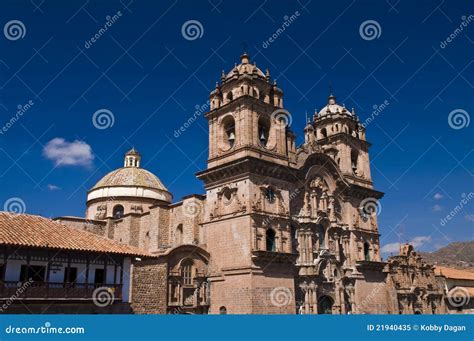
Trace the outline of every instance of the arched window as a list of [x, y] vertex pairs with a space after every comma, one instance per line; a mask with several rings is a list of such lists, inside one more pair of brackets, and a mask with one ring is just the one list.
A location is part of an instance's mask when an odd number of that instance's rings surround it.
[[227, 93], [226, 98], [228, 102], [232, 101], [233, 100], [233, 96], [232, 91], [229, 91], [229, 93]]
[[266, 232], [266, 250], [269, 251], [274, 252], [276, 251], [275, 232], [273, 229], [268, 229]]
[[326, 138], [327, 136], [327, 132], [326, 128], [322, 128], [324, 129], [321, 129], [321, 134], [323, 138]]
[[356, 150], [352, 150], [351, 153], [351, 165], [352, 171], [356, 174], [357, 174], [358, 162], [358, 151]]
[[222, 314], [223, 315], [227, 314], [227, 310], [225, 306], [221, 306], [219, 309], [219, 314]]
[[192, 285], [193, 283], [193, 261], [189, 259], [187, 259], [182, 262], [181, 273], [184, 286], [185, 285]]
[[183, 228], [182, 224], [179, 224], [176, 229], [175, 234], [175, 245], [181, 245], [183, 242]]
[[266, 146], [268, 142], [269, 138], [270, 126], [270, 120], [266, 117], [261, 117], [258, 122], [258, 137], [259, 141], [262, 146]]
[[228, 144], [229, 148], [231, 148], [234, 146], [236, 138], [235, 131], [235, 122], [233, 117], [232, 116], [228, 116], [223, 120], [224, 138], [224, 142]]
[[365, 242], [364, 245], [364, 258], [366, 261], [370, 261], [370, 247], [369, 243]]
[[258, 98], [259, 98], [259, 90], [257, 88], [253, 88], [253, 97]]
[[325, 248], [326, 247], [325, 238], [325, 230], [323, 225], [319, 224], [318, 224], [316, 228], [318, 236], [319, 243], [319, 247], [321, 248]]
[[118, 219], [123, 217], [124, 213], [124, 207], [121, 205], [115, 205], [113, 209], [113, 218]]
[[231, 202], [232, 198], [232, 192], [229, 187], [225, 187], [222, 192], [222, 194], [224, 201], [225, 204], [229, 204]]
[[333, 302], [332, 298], [328, 296], [323, 296], [319, 298], [318, 303], [318, 313], [321, 314], [332, 314], [332, 310]]

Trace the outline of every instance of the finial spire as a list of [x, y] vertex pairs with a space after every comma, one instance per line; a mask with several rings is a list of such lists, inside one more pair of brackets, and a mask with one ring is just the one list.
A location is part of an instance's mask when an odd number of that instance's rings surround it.
[[248, 64], [249, 62], [249, 55], [245, 52], [241, 55], [240, 59], [241, 57], [241, 63], [244, 64]]
[[329, 86], [329, 91], [328, 104], [333, 105], [331, 104], [336, 104], [336, 98], [333, 93], [333, 88], [331, 84]]
[[247, 44], [245, 41], [241, 43], [243, 52], [243, 54], [247, 54]]

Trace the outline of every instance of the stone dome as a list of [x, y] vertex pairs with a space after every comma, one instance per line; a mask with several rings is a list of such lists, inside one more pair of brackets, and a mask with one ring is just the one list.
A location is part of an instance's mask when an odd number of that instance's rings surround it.
[[257, 75], [257, 76], [262, 78], [266, 78], [265, 74], [255, 65], [257, 64], [250, 64], [249, 61], [249, 57], [245, 52], [241, 57], [241, 63], [237, 65], [226, 75], [225, 80], [231, 79], [235, 74], [240, 75], [248, 74], [249, 75]]
[[87, 201], [104, 199], [112, 197], [117, 198], [117, 197], [140, 198], [158, 200], [170, 203], [172, 199], [171, 195], [158, 177], [149, 171], [140, 167], [141, 156], [134, 148], [125, 154], [124, 167], [112, 171], [107, 174], [101, 179], [88, 191]]
[[329, 114], [335, 114], [337, 113], [342, 114], [347, 114], [352, 115], [350, 111], [346, 108], [343, 106], [339, 105], [336, 101], [336, 97], [331, 94], [328, 99], [328, 104], [322, 108], [319, 112], [318, 116], [323, 116]]
[[100, 179], [92, 189], [95, 189], [105, 187], [120, 187], [124, 186], [143, 187], [160, 190], [167, 191], [166, 187], [162, 183], [158, 177], [149, 171], [142, 168], [128, 167], [124, 167], [113, 171], [104, 176], [102, 179]]

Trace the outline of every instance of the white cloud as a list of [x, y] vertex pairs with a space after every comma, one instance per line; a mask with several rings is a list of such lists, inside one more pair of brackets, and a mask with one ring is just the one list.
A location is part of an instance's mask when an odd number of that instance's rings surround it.
[[419, 247], [431, 241], [431, 237], [429, 236], [416, 236], [418, 237], [414, 237], [410, 242], [414, 247], [415, 248]]
[[443, 195], [439, 193], [435, 193], [433, 197], [435, 200], [439, 200], [443, 198], [444, 197]]
[[62, 138], [55, 138], [47, 143], [43, 150], [44, 156], [48, 159], [54, 161], [56, 166], [90, 166], [94, 157], [91, 148], [86, 142], [77, 140], [69, 142]]
[[[427, 243], [431, 241], [431, 237], [429, 236], [417, 236], [412, 239], [412, 240], [408, 242], [416, 249]], [[390, 243], [385, 245], [381, 248], [381, 252], [384, 253], [398, 253], [400, 248], [401, 243]]]
[[390, 243], [385, 245], [381, 248], [381, 252], [384, 253], [399, 253], [400, 243]]
[[60, 190], [61, 188], [57, 186], [52, 184], [48, 184], [47, 186], [50, 191]]
[[465, 215], [465, 217], [464, 217], [466, 221], [474, 222], [474, 214], [467, 214], [469, 215]]
[[432, 209], [435, 213], [436, 212], [442, 211], [443, 207], [440, 205], [437, 204], [433, 206]]

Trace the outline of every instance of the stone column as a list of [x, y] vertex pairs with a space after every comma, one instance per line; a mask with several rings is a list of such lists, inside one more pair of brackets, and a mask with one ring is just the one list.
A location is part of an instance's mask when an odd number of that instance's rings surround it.
[[341, 287], [339, 291], [340, 297], [341, 310], [341, 314], [346, 314], [346, 306], [345, 301], [344, 288]]
[[355, 315], [356, 314], [358, 313], [357, 308], [355, 301], [355, 290], [352, 288], [350, 291], [351, 303], [352, 307], [352, 311]]
[[300, 232], [299, 234], [300, 242], [300, 262], [301, 264], [305, 264], [306, 262], [306, 247], [305, 236], [304, 232]]
[[340, 238], [338, 234], [336, 233], [334, 236], [335, 243], [336, 249], [336, 257], [337, 261], [340, 261]]
[[309, 298], [309, 293], [308, 286], [305, 281], [303, 284], [304, 285], [302, 289], [303, 289], [304, 293], [304, 308], [305, 314], [309, 314], [310, 313]]
[[311, 287], [312, 295], [312, 300], [313, 306], [312, 304], [313, 310], [313, 314], [318, 314], [317, 297], [317, 285], [313, 282], [311, 282], [310, 287]]
[[308, 231], [308, 263], [311, 263], [312, 265], [314, 256], [313, 253], [313, 249], [312, 238], [311, 231]]

